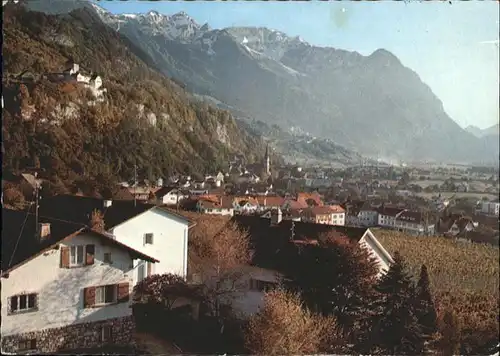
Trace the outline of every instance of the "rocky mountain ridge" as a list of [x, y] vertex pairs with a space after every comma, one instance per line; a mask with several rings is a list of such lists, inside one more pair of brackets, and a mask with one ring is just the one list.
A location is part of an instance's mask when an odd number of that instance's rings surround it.
[[498, 123], [495, 125], [491, 126], [484, 129], [481, 129], [473, 125], [469, 125], [465, 130], [469, 132], [475, 136], [479, 138], [490, 136], [498, 136], [500, 128]]
[[278, 124], [285, 132], [290, 127], [299, 127], [320, 139], [331, 140], [336, 144], [374, 158], [385, 157], [408, 161], [468, 162], [481, 163], [492, 162], [498, 159], [498, 146], [478, 139], [461, 128], [447, 115], [441, 102], [415, 72], [403, 66], [396, 56], [381, 48], [368, 56], [333, 48], [312, 46], [300, 39], [287, 36], [283, 32], [260, 28], [231, 28], [219, 30], [198, 24], [185, 13], [168, 16], [153, 12], [143, 15], [113, 15], [94, 4], [87, 2], [84, 6], [93, 7], [104, 22], [127, 37], [149, 55], [156, 67], [164, 73], [185, 84], [187, 89], [199, 95], [212, 97], [246, 116], [271, 125]]

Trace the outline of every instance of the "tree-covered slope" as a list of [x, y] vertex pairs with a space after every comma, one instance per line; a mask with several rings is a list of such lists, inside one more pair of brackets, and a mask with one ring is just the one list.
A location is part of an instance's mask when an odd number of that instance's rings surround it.
[[[165, 176], [174, 171], [190, 172], [194, 171], [203, 172], [223, 167], [230, 154], [241, 153], [251, 160], [263, 156], [264, 146], [259, 138], [243, 130], [228, 112], [198, 103], [177, 85], [151, 67], [149, 57], [121, 35], [102, 23], [95, 14], [87, 9], [79, 9], [69, 14], [56, 16], [26, 11], [22, 6], [7, 4], [3, 10], [3, 57], [4, 71], [3, 80], [4, 118], [2, 127], [4, 151], [3, 168], [15, 171], [38, 165], [54, 176], [68, 184], [79, 179], [91, 179], [105, 176], [113, 180], [132, 178], [135, 163], [140, 175], [146, 178]], [[88, 72], [100, 74], [106, 91], [103, 102], [96, 101], [82, 85], [74, 83], [52, 83], [42, 77], [44, 73], [61, 72], [70, 58]], [[36, 79], [34, 83], [20, 83], [14, 76], [25, 70], [31, 71]]]

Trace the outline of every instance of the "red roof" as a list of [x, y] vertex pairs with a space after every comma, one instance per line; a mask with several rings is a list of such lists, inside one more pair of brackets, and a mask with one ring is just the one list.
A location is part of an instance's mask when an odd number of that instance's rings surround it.
[[324, 205], [321, 199], [321, 196], [316, 192], [312, 193], [298, 193], [297, 197], [297, 201], [301, 203], [301, 204], [305, 204], [308, 205], [308, 203], [307, 202], [311, 200], [314, 201], [315, 205], [319, 206], [323, 206]]
[[341, 207], [343, 206], [337, 205], [329, 205], [331, 206], [327, 206], [334, 212], [332, 213], [345, 213], [345, 210]]
[[203, 196], [199, 198], [199, 201], [200, 207], [204, 208], [213, 209], [231, 209], [233, 206], [233, 197], [227, 196]]
[[267, 207], [281, 207], [285, 203], [285, 199], [283, 197], [275, 196], [266, 196], [262, 197], [258, 197], [256, 198], [260, 206]]
[[286, 200], [286, 202], [290, 207], [290, 209], [303, 209], [308, 207], [307, 203], [303, 202], [304, 201], [300, 202], [296, 200], [290, 199]]
[[314, 206], [316, 207], [307, 208], [305, 211], [306, 214], [310, 214], [314, 216], [323, 215], [328, 215], [332, 214], [337, 213], [337, 211], [333, 209], [332, 210], [330, 206]]

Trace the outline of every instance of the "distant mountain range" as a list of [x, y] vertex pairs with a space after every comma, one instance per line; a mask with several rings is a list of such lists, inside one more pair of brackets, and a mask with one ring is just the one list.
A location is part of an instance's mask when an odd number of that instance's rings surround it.
[[[152, 63], [158, 70], [184, 84], [189, 91], [228, 108], [248, 123], [253, 120], [263, 123], [255, 126], [266, 127], [259, 133], [275, 143], [277, 149], [296, 157], [313, 157], [304, 148], [314, 142], [306, 139], [299, 145], [294, 144], [297, 138], [291, 129], [298, 130], [308, 137], [313, 137], [320, 147], [329, 146], [317, 158], [328, 160], [330, 150], [336, 159], [345, 152], [348, 156], [360, 157], [355, 151], [367, 157], [411, 161], [498, 163], [498, 143], [482, 139], [461, 128], [446, 113], [441, 102], [415, 72], [405, 66], [390, 52], [380, 49], [368, 56], [333, 48], [312, 46], [298, 37], [291, 37], [281, 32], [263, 28], [236, 27], [224, 29], [211, 29], [208, 24], [198, 24], [184, 12], [169, 16], [153, 11], [143, 14], [128, 14], [114, 15], [88, 1], [32, 0], [25, 2], [30, 9], [54, 13], [65, 13], [80, 7], [86, 7], [98, 14], [102, 21], [128, 38], [150, 56]], [[278, 137], [266, 134], [276, 124], [283, 134]]]
[[488, 136], [498, 136], [499, 134], [499, 124], [497, 124], [490, 127], [483, 129], [481, 129], [473, 125], [469, 125], [465, 130], [477, 137], [480, 138]]

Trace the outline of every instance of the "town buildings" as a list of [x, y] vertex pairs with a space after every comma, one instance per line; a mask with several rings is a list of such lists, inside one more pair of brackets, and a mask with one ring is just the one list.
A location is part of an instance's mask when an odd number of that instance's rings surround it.
[[420, 212], [410, 211], [407, 209], [389, 206], [382, 206], [377, 210], [378, 214], [378, 225], [385, 228], [405, 232], [414, 235], [434, 235], [434, 221], [424, 213]]
[[314, 223], [319, 224], [338, 225], [343, 226], [345, 223], [345, 211], [342, 207], [338, 206], [319, 206], [311, 207], [307, 208], [302, 211], [302, 221]]
[[480, 212], [486, 215], [497, 216], [499, 216], [500, 207], [500, 203], [497, 201], [493, 201], [495, 202], [481, 202], [481, 208]]

